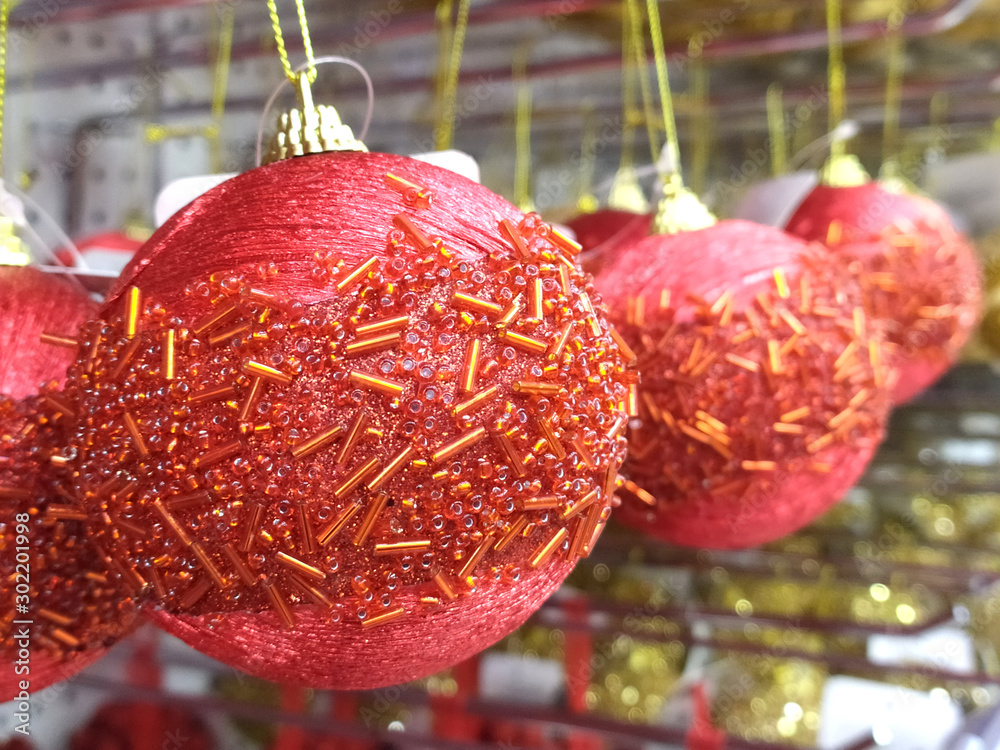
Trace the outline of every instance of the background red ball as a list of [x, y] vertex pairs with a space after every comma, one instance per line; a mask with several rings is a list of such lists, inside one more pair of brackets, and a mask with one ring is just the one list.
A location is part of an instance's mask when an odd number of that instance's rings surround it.
[[636, 243], [649, 235], [654, 214], [649, 213], [641, 214], [629, 211], [607, 208], [603, 208], [591, 213], [580, 214], [567, 223], [574, 233], [583, 250], [580, 260], [585, 271], [595, 275], [607, 264], [612, 262], [619, 251]]
[[79, 326], [96, 312], [97, 306], [82, 288], [70, 280], [45, 273], [32, 266], [0, 266], [0, 394], [20, 399], [37, 392], [41, 385], [53, 381], [61, 385], [67, 368], [74, 359], [74, 347], [42, 343], [42, 332], [61, 333], [72, 339]]
[[675, 544], [720, 548], [748, 547], [776, 539], [801, 527], [835, 503], [856, 481], [881, 440], [888, 406], [878, 333], [872, 334], [861, 310], [861, 291], [850, 275], [831, 265], [812, 247], [775, 229], [742, 221], [727, 221], [702, 230], [650, 237], [627, 251], [595, 281], [610, 308], [612, 321], [636, 354], [641, 380], [638, 395], [639, 416], [630, 425], [622, 508], [615, 515], [629, 525]]
[[867, 314], [884, 321], [889, 352], [899, 374], [892, 398], [900, 404], [919, 394], [949, 368], [975, 328], [981, 307], [981, 282], [979, 265], [972, 244], [956, 230], [944, 209], [925, 197], [890, 191], [875, 181], [863, 185], [848, 187], [817, 186], [802, 202], [788, 223], [786, 231], [801, 238], [825, 243], [853, 272], [865, 290]]

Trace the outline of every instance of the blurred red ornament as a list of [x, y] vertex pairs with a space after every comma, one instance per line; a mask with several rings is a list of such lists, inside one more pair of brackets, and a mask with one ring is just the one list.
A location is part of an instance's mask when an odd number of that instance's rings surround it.
[[[41, 384], [54, 382], [61, 385], [65, 378], [66, 369], [73, 360], [75, 345], [73, 338], [80, 324], [95, 314], [97, 307], [82, 288], [67, 279], [48, 274], [30, 266], [0, 266], [0, 394], [19, 399], [37, 392]], [[65, 335], [63, 341], [43, 342], [42, 333], [58, 332]]]
[[888, 352], [899, 373], [893, 396], [895, 403], [905, 402], [933, 383], [950, 367], [977, 324], [981, 301], [981, 276], [973, 246], [954, 228], [944, 209], [925, 197], [891, 191], [876, 181], [849, 187], [817, 186], [801, 203], [787, 225], [787, 232], [804, 239], [825, 243], [854, 274], [866, 292], [866, 313], [885, 322]]
[[694, 231], [652, 236], [625, 252], [594, 281], [611, 309], [611, 319], [636, 356], [641, 380], [631, 428], [619, 519], [630, 525], [677, 544], [718, 548], [748, 547], [776, 539], [801, 527], [835, 503], [859, 477], [882, 437], [888, 406], [880, 337], [872, 333], [862, 309], [861, 289], [850, 275], [826, 261], [818, 249], [767, 226], [730, 220]]
[[158, 731], [152, 732], [141, 724], [149, 704], [133, 702], [119, 702], [104, 704], [85, 726], [76, 732], [69, 741], [69, 750], [162, 750], [166, 748], [176, 748], [186, 750], [215, 750], [219, 745], [204, 719], [189, 709], [172, 706], [156, 706]]
[[607, 208], [603, 208], [591, 213], [580, 214], [567, 224], [574, 233], [583, 250], [580, 260], [585, 271], [596, 275], [607, 264], [613, 261], [619, 251], [636, 243], [649, 235], [653, 217], [652, 213], [637, 213], [630, 211]]
[[488, 646], [521, 624], [590, 550], [605, 524], [625, 444], [626, 405], [632, 379], [589, 282], [571, 261], [578, 248], [532, 214], [524, 215], [485, 188], [439, 168], [384, 154], [331, 153], [278, 162], [225, 182], [174, 216], [141, 250], [84, 334], [64, 397], [79, 417], [66, 442], [79, 448], [73, 459], [77, 497], [88, 499], [96, 541], [150, 599], [156, 623], [214, 657], [271, 680], [342, 689], [371, 687], [409, 680], [437, 671]]

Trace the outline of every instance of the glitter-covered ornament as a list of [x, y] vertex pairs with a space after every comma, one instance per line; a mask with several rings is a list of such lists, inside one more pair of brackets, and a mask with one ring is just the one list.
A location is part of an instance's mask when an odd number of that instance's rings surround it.
[[[47, 274], [31, 266], [0, 266], [0, 395], [18, 399], [36, 393], [42, 384], [52, 382], [63, 383], [67, 366], [73, 361], [74, 342], [71, 337], [79, 325], [94, 314], [97, 307], [82, 288], [67, 279]], [[50, 336], [47, 344], [42, 335], [54, 331], [69, 334], [68, 340]]]
[[747, 547], [773, 540], [806, 524], [838, 500], [859, 477], [882, 437], [888, 405], [880, 339], [863, 313], [861, 291], [850, 275], [825, 261], [820, 250], [770, 227], [739, 221], [716, 223], [704, 218], [699, 228], [649, 237], [624, 253], [594, 281], [610, 308], [612, 321], [635, 355], [641, 376], [637, 419], [631, 421], [620, 520], [657, 537], [682, 545], [721, 548]]
[[634, 380], [587, 277], [572, 262], [577, 247], [531, 214], [526, 216], [487, 189], [454, 174], [404, 157], [344, 151], [279, 161], [222, 183], [173, 217], [141, 250], [82, 337], [76, 368], [63, 396], [79, 417], [67, 435], [65, 457], [77, 477], [75, 494], [87, 498], [96, 542], [142, 586], [155, 622], [208, 654], [267, 679], [341, 689], [384, 685], [424, 676], [478, 652], [522, 623], [591, 549], [609, 515]]
[[15, 699], [25, 693], [30, 694], [69, 677], [104, 654], [105, 649], [130, 630], [137, 617], [129, 597], [115, 583], [97, 549], [87, 541], [85, 530], [86, 514], [73, 497], [71, 480], [63, 467], [60, 424], [70, 416], [70, 410], [59, 393], [48, 391], [20, 402], [0, 397], [0, 551], [0, 575], [3, 581], [3, 605], [0, 609], [0, 644], [6, 668], [0, 681], [0, 701]]
[[894, 191], [876, 181], [857, 185], [843, 186], [819, 185], [803, 200], [788, 223], [786, 231], [801, 238], [825, 243], [839, 261], [849, 267], [865, 291], [865, 310], [869, 316], [884, 322], [891, 364], [899, 371], [893, 398], [896, 403], [905, 402], [933, 383], [949, 368], [976, 327], [981, 297], [980, 271], [973, 246], [954, 227], [943, 209], [925, 197]]

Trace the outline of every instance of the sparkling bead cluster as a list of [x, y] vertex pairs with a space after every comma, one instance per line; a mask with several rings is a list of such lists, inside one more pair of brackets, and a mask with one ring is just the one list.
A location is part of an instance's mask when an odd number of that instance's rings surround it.
[[[5, 654], [17, 654], [26, 641], [13, 639], [18, 632], [30, 632], [29, 650], [48, 654], [54, 660], [64, 660], [75, 654], [108, 646], [130, 629], [135, 619], [134, 606], [125, 592], [117, 586], [98, 550], [86, 542], [86, 514], [72, 503], [73, 487], [63, 467], [58, 434], [59, 424], [70, 410], [57, 392], [48, 392], [21, 402], [0, 398], [0, 502], [4, 510], [0, 525], [0, 568], [6, 600], [0, 619], [0, 641]], [[34, 671], [41, 672], [41, 665], [36, 663]], [[30, 623], [27, 629], [15, 623]]]

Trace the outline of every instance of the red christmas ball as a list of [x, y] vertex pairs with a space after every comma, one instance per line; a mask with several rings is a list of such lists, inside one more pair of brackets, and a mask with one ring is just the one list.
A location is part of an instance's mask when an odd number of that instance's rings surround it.
[[818, 186], [806, 197], [788, 223], [786, 232], [804, 239], [823, 242], [851, 269], [866, 292], [866, 313], [885, 322], [888, 351], [899, 373], [893, 395], [895, 403], [905, 402], [933, 383], [948, 369], [975, 328], [981, 304], [980, 272], [974, 248], [953, 226], [945, 211], [927, 198], [890, 191], [875, 181], [863, 185], [848, 187]]
[[613, 261], [619, 251], [640, 241], [649, 235], [653, 217], [652, 213], [641, 214], [623, 210], [604, 208], [591, 213], [581, 214], [567, 223], [574, 233], [583, 250], [580, 260], [585, 271], [596, 275], [607, 264]]
[[[66, 369], [73, 360], [73, 337], [78, 326], [95, 313], [97, 306], [81, 287], [66, 279], [47, 274], [33, 267], [15, 266], [0, 266], [0, 394], [19, 399], [35, 393], [43, 383], [64, 381]], [[42, 333], [60, 332], [67, 335], [62, 342], [44, 343]]]
[[71, 479], [63, 469], [65, 445], [58, 426], [69, 414], [61, 395], [53, 391], [18, 402], [0, 397], [0, 505], [4, 509], [0, 525], [0, 575], [5, 582], [0, 643], [6, 668], [0, 681], [0, 701], [15, 699], [23, 692], [33, 693], [70, 676], [102, 656], [106, 648], [131, 629], [136, 615], [128, 596], [117, 587], [97, 549], [88, 543], [84, 530], [86, 515], [81, 506], [70, 499]]
[[174, 216], [140, 251], [85, 334], [65, 395], [80, 417], [70, 436], [78, 495], [106, 486], [90, 503], [96, 543], [145, 583], [155, 622], [210, 655], [268, 679], [342, 689], [372, 687], [413, 679], [450, 665], [493, 643], [522, 623], [591, 549], [608, 516], [616, 475], [625, 451], [625, 411], [632, 379], [588, 278], [573, 263], [574, 244], [480, 186], [439, 168], [385, 154], [332, 153], [278, 162], [223, 183]]
[[610, 318], [635, 355], [641, 379], [630, 428], [620, 520], [664, 540], [693, 547], [736, 548], [762, 544], [798, 529], [836, 502], [860, 475], [882, 437], [888, 406], [880, 337], [872, 335], [861, 306], [861, 290], [852, 277], [826, 261], [816, 248], [770, 227], [729, 220], [701, 230], [649, 237], [626, 252], [594, 281], [611, 309]]

